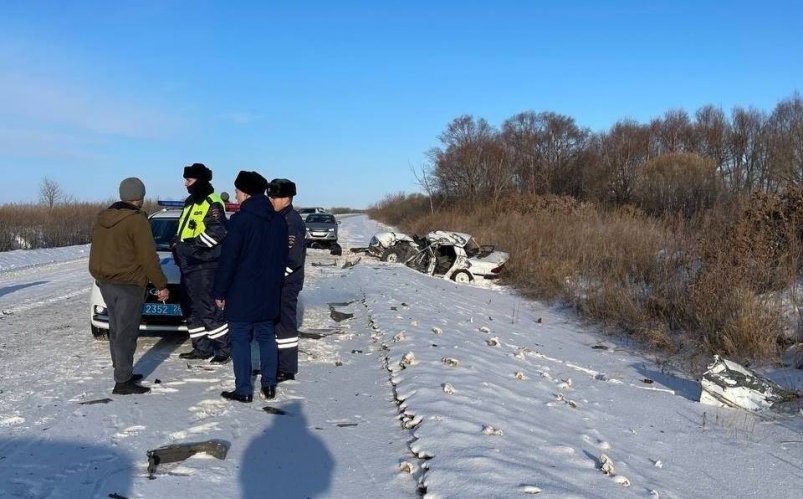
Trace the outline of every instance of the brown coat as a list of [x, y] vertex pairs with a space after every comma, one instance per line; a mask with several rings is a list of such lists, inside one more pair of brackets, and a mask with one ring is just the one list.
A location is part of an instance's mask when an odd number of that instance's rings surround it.
[[93, 228], [92, 242], [90, 250], [89, 265], [89, 272], [98, 282], [120, 284], [136, 284], [145, 287], [150, 280], [158, 290], [167, 287], [167, 280], [161, 268], [152, 233], [144, 212], [129, 203], [119, 202], [100, 212]]

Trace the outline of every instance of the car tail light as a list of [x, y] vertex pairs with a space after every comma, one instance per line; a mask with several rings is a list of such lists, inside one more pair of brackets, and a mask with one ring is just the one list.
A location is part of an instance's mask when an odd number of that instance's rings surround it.
[[496, 274], [500, 273], [502, 269], [503, 266], [501, 265], [499, 266], [494, 268], [489, 272]]

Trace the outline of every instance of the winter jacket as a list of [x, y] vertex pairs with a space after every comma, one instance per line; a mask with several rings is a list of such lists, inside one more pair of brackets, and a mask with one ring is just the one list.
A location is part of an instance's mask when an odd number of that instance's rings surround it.
[[245, 200], [238, 211], [231, 216], [228, 229], [215, 277], [212, 293], [214, 299], [224, 299], [227, 318], [229, 322], [259, 322], [276, 320], [280, 310], [280, 292], [288, 256], [288, 237], [287, 224], [284, 217], [276, 213], [265, 195], [255, 195]]
[[287, 223], [288, 229], [288, 251], [288, 263], [285, 272], [285, 285], [299, 288], [303, 287], [304, 275], [304, 269], [306, 253], [305, 239], [306, 231], [305, 224], [298, 212], [296, 212], [291, 204], [278, 212], [278, 213], [284, 217]]
[[158, 290], [167, 287], [167, 280], [161, 268], [150, 226], [144, 212], [135, 206], [125, 202], [117, 202], [99, 213], [93, 231], [89, 262], [89, 272], [98, 282], [118, 284], [135, 284], [145, 287], [150, 280]]
[[227, 220], [225, 214], [225, 208], [219, 195], [214, 194], [212, 186], [207, 183], [196, 182], [196, 191], [185, 200], [185, 205], [179, 220], [178, 230], [174, 252], [175, 260], [184, 275], [199, 270], [215, 270], [221, 252], [221, 244], [226, 235], [227, 229]]

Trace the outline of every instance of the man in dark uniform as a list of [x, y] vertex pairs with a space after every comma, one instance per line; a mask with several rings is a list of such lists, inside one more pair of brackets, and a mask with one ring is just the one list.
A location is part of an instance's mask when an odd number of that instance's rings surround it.
[[182, 275], [182, 283], [186, 298], [185, 303], [189, 306], [188, 327], [193, 349], [178, 356], [184, 359], [207, 359], [212, 357], [212, 363], [227, 363], [230, 359], [230, 348], [228, 334], [228, 325], [223, 311], [216, 306], [211, 296], [214, 278], [221, 252], [221, 244], [226, 234], [227, 223], [224, 203], [211, 185], [212, 173], [203, 163], [195, 163], [184, 168], [184, 183], [189, 195], [185, 203], [179, 222], [174, 254]]
[[278, 348], [278, 364], [277, 381], [280, 382], [295, 378], [298, 368], [298, 349], [297, 306], [299, 294], [303, 287], [306, 250], [305, 245], [305, 225], [300, 215], [294, 209], [292, 203], [293, 198], [296, 194], [296, 186], [292, 181], [285, 179], [273, 179], [268, 186], [268, 195], [275, 211], [285, 218], [288, 228], [288, 243], [289, 251], [284, 283], [281, 292], [281, 308], [279, 320], [276, 326], [276, 333]]

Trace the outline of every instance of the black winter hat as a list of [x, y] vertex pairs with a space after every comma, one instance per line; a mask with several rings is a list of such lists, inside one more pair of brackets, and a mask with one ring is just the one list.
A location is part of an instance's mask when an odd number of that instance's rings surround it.
[[237, 176], [234, 182], [235, 187], [239, 190], [250, 195], [264, 194], [268, 184], [266, 179], [258, 173], [254, 171], [240, 171]]
[[193, 163], [193, 164], [184, 168], [183, 178], [195, 178], [193, 179], [209, 182], [211, 181], [213, 176], [212, 171], [208, 168], [202, 163]]
[[278, 178], [272, 180], [268, 185], [268, 195], [271, 197], [282, 198], [295, 196], [297, 192], [295, 183], [287, 179], [282, 178]]

